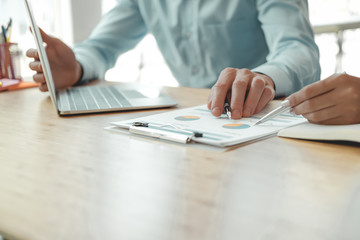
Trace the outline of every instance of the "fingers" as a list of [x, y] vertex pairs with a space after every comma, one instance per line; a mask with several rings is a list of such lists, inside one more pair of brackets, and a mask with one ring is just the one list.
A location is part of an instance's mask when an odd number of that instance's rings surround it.
[[42, 73], [43, 71], [42, 66], [39, 59], [38, 51], [35, 49], [30, 49], [26, 52], [26, 56], [32, 58], [34, 58], [35, 61], [29, 63], [29, 65], [30, 69], [37, 72], [37, 74], [33, 75], [33, 80], [38, 83], [40, 83], [39, 89], [43, 92], [48, 91], [48, 89], [46, 83], [44, 74]]
[[251, 75], [252, 73], [248, 70], [239, 70], [237, 74], [232, 86], [231, 110], [233, 119], [239, 119], [243, 117], [243, 107], [249, 82], [251, 81]]
[[351, 107], [347, 106], [343, 106], [343, 104], [338, 104], [332, 106], [315, 111], [304, 114], [302, 115], [312, 123], [336, 125], [341, 124], [351, 124], [359, 122], [360, 118], [358, 119], [352, 114]]
[[42, 73], [38, 73], [34, 75], [33, 76], [33, 80], [36, 82], [41, 84], [46, 83], [44, 74]]
[[287, 99], [290, 103], [290, 106], [294, 107], [303, 102], [307, 100], [315, 97], [319, 95], [324, 94], [332, 90], [336, 87], [333, 80], [337, 78], [339, 74], [334, 74], [328, 78], [318, 82], [316, 82], [312, 84], [305, 87], [299, 91], [289, 96]]
[[26, 56], [30, 58], [34, 58], [35, 60], [39, 60], [39, 55], [37, 50], [35, 49], [29, 49], [28, 51], [27, 49]]
[[212, 87], [211, 94], [211, 103], [209, 108], [214, 116], [218, 117], [222, 114], [225, 98], [227, 94], [231, 87], [232, 83], [234, 80], [236, 76], [236, 69], [226, 68], [228, 69], [226, 69], [222, 71], [216, 84]]
[[[226, 68], [220, 75], [219, 79], [212, 89], [208, 102], [208, 108], [211, 110], [213, 115], [217, 117], [221, 115], [223, 111], [224, 101], [227, 94], [231, 92], [231, 110], [233, 119], [239, 119], [243, 117], [248, 117], [259, 111], [270, 101], [274, 98], [275, 94], [274, 85], [272, 79], [268, 76], [253, 72], [247, 69], [238, 69]], [[245, 95], [250, 88], [248, 96]]]
[[208, 101], [207, 106], [209, 110], [211, 110], [212, 104], [213, 91], [211, 90], [209, 97], [208, 96]]
[[43, 92], [49, 91], [48, 90], [48, 88], [46, 82], [45, 84], [41, 84], [39, 87], [39, 90]]
[[324, 123], [334, 121], [334, 119], [341, 117], [341, 115], [339, 112], [338, 106], [330, 106], [332, 107], [325, 108], [318, 111], [311, 112], [309, 113], [303, 114], [304, 117], [310, 121], [308, 122], [315, 123]]
[[255, 112], [256, 108], [264, 90], [265, 86], [265, 81], [262, 79], [258, 77], [255, 77], [252, 82], [251, 85], [251, 87], [244, 106], [243, 116], [245, 117], [249, 117], [250, 116]]
[[298, 115], [302, 115], [307, 114], [331, 107], [337, 104], [337, 100], [335, 100], [339, 97], [336, 92], [337, 91], [331, 90], [331, 91], [321, 95], [319, 95], [310, 99], [304, 101], [297, 105], [297, 106], [293, 107], [293, 112]]
[[48, 91], [48, 88], [46, 82], [45, 77], [43, 73], [38, 73], [34, 75], [33, 76], [33, 80], [36, 82], [40, 84], [39, 87], [40, 91], [44, 92]]
[[274, 88], [269, 87], [271, 86], [266, 86], [258, 103], [254, 113], [255, 114], [261, 111], [266, 105], [268, 103], [272, 100], [273, 100], [275, 96], [275, 92]]
[[252, 79], [250, 90], [245, 103], [243, 115], [245, 117], [249, 117], [254, 114], [262, 110], [268, 102], [272, 100], [275, 96], [274, 84], [271, 78], [265, 75], [256, 73], [253, 75], [255, 75]]
[[41, 61], [32, 61], [34, 62], [30, 62], [29, 65], [30, 69], [37, 72], [43, 72], [42, 66], [40, 62]]

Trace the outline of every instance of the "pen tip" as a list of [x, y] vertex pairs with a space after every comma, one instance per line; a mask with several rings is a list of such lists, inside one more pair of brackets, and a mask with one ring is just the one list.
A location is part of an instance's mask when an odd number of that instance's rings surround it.
[[231, 112], [228, 112], [227, 115], [229, 120], [231, 120], [232, 119], [231, 114]]

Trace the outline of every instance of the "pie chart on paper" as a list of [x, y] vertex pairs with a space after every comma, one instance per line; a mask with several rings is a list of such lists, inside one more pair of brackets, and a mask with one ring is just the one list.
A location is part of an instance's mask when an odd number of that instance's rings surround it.
[[222, 128], [231, 129], [245, 129], [250, 128], [250, 125], [246, 124], [227, 124], [222, 126], [224, 127]]
[[195, 121], [200, 119], [200, 117], [196, 116], [179, 116], [174, 118], [177, 120], [182, 121]]

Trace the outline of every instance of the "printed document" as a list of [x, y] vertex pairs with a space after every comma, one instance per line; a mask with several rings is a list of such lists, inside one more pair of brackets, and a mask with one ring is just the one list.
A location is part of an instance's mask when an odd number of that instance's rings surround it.
[[[167, 140], [177, 139], [175, 135], [183, 136], [187, 139], [191, 138], [191, 142], [203, 143], [216, 146], [225, 147], [234, 145], [276, 134], [279, 130], [302, 123], [307, 122], [305, 118], [285, 112], [266, 122], [255, 126], [254, 125], [260, 118], [278, 106], [281, 101], [273, 101], [268, 104], [266, 108], [259, 113], [248, 118], [243, 118], [239, 120], [231, 120], [227, 118], [226, 113], [219, 117], [214, 117], [208, 109], [206, 105], [202, 105], [194, 107], [169, 111], [164, 113], [152, 115], [144, 117], [111, 123], [113, 125], [121, 128], [132, 129], [134, 123], [143, 123], [145, 127], [136, 127], [138, 130], [147, 130], [146, 136], [151, 136], [161, 138], [160, 135]], [[202, 136], [198, 136], [200, 132]], [[198, 133], [195, 135], [191, 133]], [[150, 134], [152, 132], [155, 134]]]

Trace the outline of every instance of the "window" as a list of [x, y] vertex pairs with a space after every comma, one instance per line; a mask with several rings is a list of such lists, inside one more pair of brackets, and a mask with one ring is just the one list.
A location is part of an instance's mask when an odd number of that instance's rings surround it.
[[345, 71], [350, 74], [360, 76], [360, 64], [358, 60], [360, 53], [360, 0], [346, 0], [342, 1], [334, 0], [309, 0], [310, 18], [313, 25], [329, 23], [335, 24], [340, 22], [349, 21], [353, 21], [353, 19], [358, 19], [359, 28], [354, 30], [348, 30], [344, 31], [342, 48], [343, 46], [343, 53], [341, 59], [337, 59], [339, 48], [337, 41], [339, 40], [335, 32], [330, 33], [318, 34], [315, 36], [315, 40], [319, 47], [320, 51], [320, 62], [322, 69], [322, 79], [331, 75], [336, 71]]

